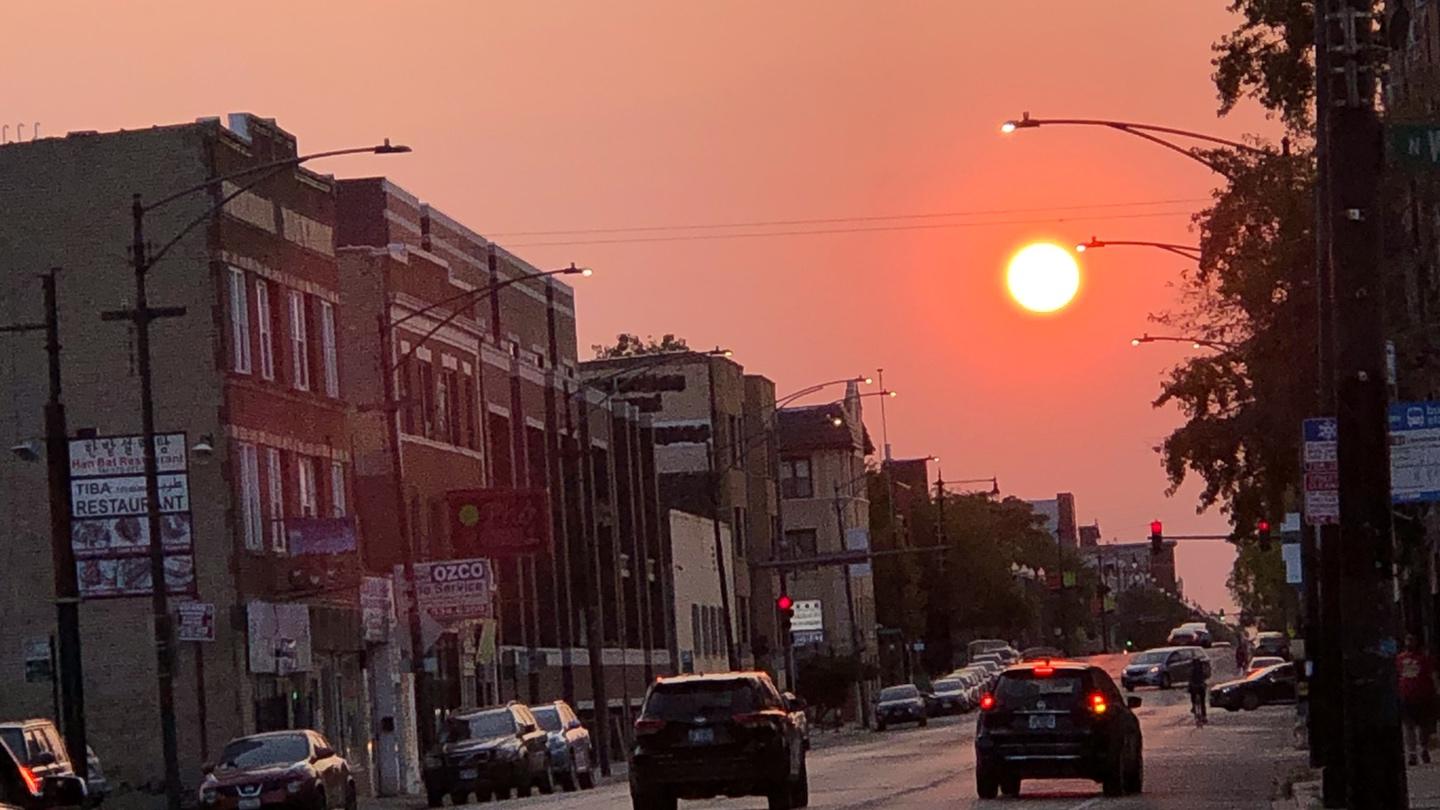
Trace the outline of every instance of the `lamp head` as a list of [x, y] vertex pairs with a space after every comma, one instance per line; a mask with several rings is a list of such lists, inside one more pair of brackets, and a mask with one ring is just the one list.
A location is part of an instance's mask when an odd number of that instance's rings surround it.
[[381, 145], [377, 146], [373, 149], [374, 154], [394, 154], [409, 153], [413, 151], [410, 146], [402, 145], [395, 145], [391, 143], [390, 139], [386, 138]]
[[33, 462], [39, 459], [41, 454], [42, 445], [39, 440], [31, 439], [13, 444], [10, 449], [13, 454], [22, 461]]

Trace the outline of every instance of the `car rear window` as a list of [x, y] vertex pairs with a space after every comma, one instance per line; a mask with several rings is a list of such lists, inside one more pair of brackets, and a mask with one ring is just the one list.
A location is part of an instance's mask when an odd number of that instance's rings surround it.
[[957, 679], [945, 679], [934, 682], [933, 687], [935, 692], [941, 692], [958, 691], [963, 688], [963, 683]]
[[880, 701], [889, 701], [911, 699], [915, 698], [919, 696], [918, 688], [912, 685], [889, 687], [882, 690], [879, 696]]
[[754, 688], [744, 681], [696, 681], [656, 685], [651, 691], [642, 712], [645, 717], [668, 720], [681, 720], [699, 717], [711, 718], [756, 711], [763, 708]]
[[509, 735], [517, 732], [514, 716], [507, 708], [470, 715], [455, 715], [446, 720], [442, 735], [442, 742], [455, 742], [473, 739], [484, 739]]
[[1005, 710], [1072, 709], [1079, 705], [1081, 694], [1084, 690], [1084, 673], [1077, 671], [1057, 671], [1047, 676], [1038, 676], [1031, 670], [1011, 672], [1001, 678], [995, 692], [996, 704]]
[[1132, 664], [1161, 664], [1165, 663], [1171, 651], [1148, 651], [1135, 656], [1132, 660]]
[[26, 748], [22, 730], [14, 727], [9, 727], [5, 728], [0, 728], [0, 738], [10, 749], [15, 756], [23, 759], [26, 755]]
[[555, 706], [545, 706], [533, 708], [532, 712], [542, 730], [549, 732], [561, 731], [562, 725], [559, 708]]

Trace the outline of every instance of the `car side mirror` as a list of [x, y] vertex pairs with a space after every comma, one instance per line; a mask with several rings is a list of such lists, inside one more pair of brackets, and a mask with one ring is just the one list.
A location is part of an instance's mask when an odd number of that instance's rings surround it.
[[84, 804], [86, 797], [86, 789], [84, 780], [77, 776], [68, 775], [45, 777], [42, 783], [41, 799], [43, 806], [47, 808], [66, 807], [75, 807]]
[[32, 758], [29, 764], [33, 766], [46, 766], [55, 764], [57, 760], [53, 752], [47, 751], [40, 751]]
[[1131, 695], [1126, 697], [1126, 704], [1128, 708], [1133, 709], [1139, 708], [1142, 704], [1142, 697]]
[[581, 729], [583, 725], [580, 720], [576, 719], [571, 719], [566, 725], [566, 730], [574, 730]]

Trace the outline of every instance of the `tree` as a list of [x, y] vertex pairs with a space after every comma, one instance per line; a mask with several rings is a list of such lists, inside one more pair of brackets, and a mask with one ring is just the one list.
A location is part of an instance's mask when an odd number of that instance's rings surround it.
[[1241, 24], [1212, 47], [1215, 52], [1213, 79], [1220, 99], [1219, 114], [1226, 115], [1244, 98], [1255, 99], [1270, 113], [1277, 114], [1292, 132], [1309, 132], [1313, 125], [1314, 77], [1313, 55], [1314, 37], [1314, 8], [1312, 0], [1232, 0], [1229, 9], [1241, 16]]
[[822, 653], [801, 658], [796, 664], [797, 684], [796, 693], [817, 709], [817, 724], [828, 714], [834, 713], [838, 726], [839, 712], [850, 697], [853, 687], [865, 674], [858, 660], [853, 656]]
[[652, 335], [648, 335], [643, 339], [631, 333], [619, 333], [614, 345], [593, 344], [592, 348], [597, 359], [609, 359], [689, 350], [686, 340], [669, 333], [665, 334], [658, 342]]
[[1285, 582], [1285, 567], [1278, 546], [1263, 550], [1254, 545], [1245, 545], [1240, 550], [1227, 584], [1243, 615], [1263, 628], [1283, 631], [1299, 617], [1296, 590]]
[[1137, 587], [1124, 590], [1117, 597], [1115, 614], [1120, 640], [1134, 649], [1144, 649], [1164, 645], [1167, 641], [1170, 630], [1190, 619], [1190, 610], [1172, 595], [1160, 589], [1151, 587]]

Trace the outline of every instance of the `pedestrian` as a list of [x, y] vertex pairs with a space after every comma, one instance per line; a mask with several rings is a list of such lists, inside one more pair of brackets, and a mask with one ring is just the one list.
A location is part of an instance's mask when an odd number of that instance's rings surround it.
[[1405, 635], [1405, 650], [1396, 656], [1396, 663], [1405, 742], [1409, 765], [1417, 765], [1419, 761], [1430, 763], [1429, 741], [1434, 714], [1436, 696], [1435, 673], [1432, 660], [1422, 647], [1414, 633]]
[[1235, 649], [1235, 655], [1236, 667], [1239, 672], [1244, 673], [1248, 660], [1248, 640], [1243, 632], [1238, 634]]

